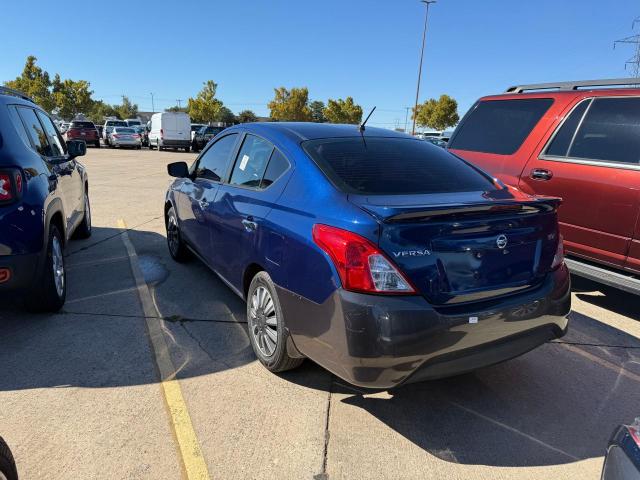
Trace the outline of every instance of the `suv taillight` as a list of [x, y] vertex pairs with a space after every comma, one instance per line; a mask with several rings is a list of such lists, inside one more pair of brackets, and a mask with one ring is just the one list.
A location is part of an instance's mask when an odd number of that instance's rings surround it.
[[23, 188], [23, 181], [21, 173], [16, 170], [2, 170], [0, 173], [0, 202], [2, 203], [14, 201], [21, 196]]
[[339, 274], [343, 287], [347, 290], [369, 293], [384, 294], [416, 294], [415, 290], [409, 281], [375, 245], [364, 237], [349, 231], [317, 223], [313, 228], [313, 241], [330, 256]]

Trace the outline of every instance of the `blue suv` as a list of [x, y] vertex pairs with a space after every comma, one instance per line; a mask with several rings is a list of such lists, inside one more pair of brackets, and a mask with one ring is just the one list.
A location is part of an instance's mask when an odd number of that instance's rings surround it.
[[246, 302], [249, 337], [256, 356], [272, 372], [288, 370], [308, 357], [347, 381], [363, 387], [390, 388], [403, 383], [454, 375], [513, 358], [566, 333], [570, 303], [570, 279], [564, 260], [557, 219], [559, 199], [530, 196], [505, 185], [446, 150], [403, 134], [386, 130], [345, 125], [294, 123], [253, 123], [228, 128], [215, 137], [189, 168], [184, 161], [168, 165], [169, 174], [178, 178], [168, 190], [164, 207], [170, 256], [181, 262], [194, 253]]
[[85, 239], [91, 235], [91, 221], [87, 173], [84, 166], [75, 160], [86, 153], [86, 143], [80, 140], [72, 140], [65, 142], [48, 114], [23, 93], [0, 86], [0, 294], [26, 294], [28, 308], [38, 311], [58, 311], [65, 302], [67, 287], [63, 248], [73, 234]]

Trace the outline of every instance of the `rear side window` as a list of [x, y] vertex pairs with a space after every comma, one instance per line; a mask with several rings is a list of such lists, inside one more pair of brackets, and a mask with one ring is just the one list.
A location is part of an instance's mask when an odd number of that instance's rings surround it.
[[16, 131], [21, 138], [28, 147], [31, 147], [31, 145], [27, 131], [26, 131], [17, 111], [15, 106], [8, 106], [8, 111], [12, 122]]
[[579, 125], [590, 102], [591, 101], [583, 101], [576, 107], [574, 109], [562, 125], [546, 151], [546, 154], [552, 156], [559, 156], [563, 157], [567, 155], [568, 150], [574, 138], [575, 131]]
[[334, 184], [340, 189], [348, 193], [371, 195], [425, 194], [470, 191], [485, 191], [495, 189], [492, 182], [478, 171], [447, 151], [428, 142], [403, 138], [352, 137], [315, 140], [302, 143], [303, 147]]
[[633, 164], [640, 165], [640, 98], [598, 98], [594, 99], [583, 120], [568, 153], [569, 157]]
[[196, 172], [196, 177], [204, 178], [215, 181], [220, 181], [226, 172], [237, 138], [237, 134], [231, 134], [223, 137], [212, 145], [202, 154], [197, 163]]
[[17, 109], [33, 145], [38, 153], [44, 156], [51, 156], [50, 148], [46, 134], [35, 112], [32, 108], [24, 107], [18, 107]]
[[273, 183], [288, 170], [290, 164], [287, 160], [278, 150], [274, 150], [270, 160], [266, 171], [261, 184], [261, 188], [266, 188]]
[[237, 158], [229, 184], [255, 188], [259, 187], [266, 169], [274, 147], [271, 143], [263, 139], [253, 135], [247, 134]]
[[537, 99], [493, 100], [478, 102], [463, 119], [449, 142], [449, 148], [487, 153], [509, 155], [516, 152], [536, 125], [552, 104], [553, 99]]

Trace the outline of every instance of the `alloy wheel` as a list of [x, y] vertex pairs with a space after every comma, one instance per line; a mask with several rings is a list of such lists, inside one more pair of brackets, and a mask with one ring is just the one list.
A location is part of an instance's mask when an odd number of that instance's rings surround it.
[[271, 357], [274, 353], [276, 349], [279, 337], [278, 328], [278, 323], [274, 301], [269, 291], [263, 286], [258, 286], [253, 293], [250, 302], [249, 329], [256, 345], [261, 353], [266, 357]]
[[52, 267], [56, 291], [59, 297], [63, 296], [65, 285], [65, 278], [64, 261], [61, 243], [57, 236], [54, 236], [52, 242]]
[[167, 238], [170, 250], [173, 255], [177, 255], [179, 248], [179, 232], [177, 222], [175, 216], [170, 215], [168, 220], [167, 231]]

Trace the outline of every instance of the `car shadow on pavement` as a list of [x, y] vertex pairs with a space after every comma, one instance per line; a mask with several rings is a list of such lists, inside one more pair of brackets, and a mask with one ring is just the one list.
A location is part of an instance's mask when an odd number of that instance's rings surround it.
[[572, 285], [579, 299], [599, 307], [609, 310], [636, 320], [640, 320], [640, 303], [637, 296], [628, 293], [624, 291], [573, 275], [572, 278]]

